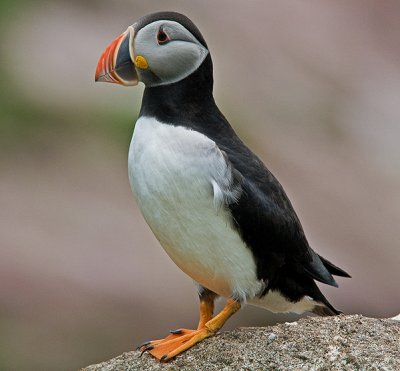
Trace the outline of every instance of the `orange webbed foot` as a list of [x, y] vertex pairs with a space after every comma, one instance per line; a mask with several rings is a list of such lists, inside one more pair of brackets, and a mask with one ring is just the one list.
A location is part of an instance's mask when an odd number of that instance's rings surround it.
[[[178, 329], [180, 330], [173, 331], [166, 337], [164, 339], [156, 340], [144, 343], [139, 349], [143, 352], [149, 352], [153, 356], [162, 362], [165, 362], [171, 359], [177, 355], [188, 349], [196, 343], [202, 340], [204, 337], [200, 339], [198, 334], [203, 330]], [[194, 342], [193, 341], [194, 338], [199, 338], [198, 340]]]
[[[153, 356], [162, 362], [166, 362], [185, 351], [204, 339], [213, 335], [221, 328], [228, 318], [236, 312], [240, 307], [240, 303], [232, 299], [230, 299], [223, 310], [218, 315], [211, 319], [209, 319], [208, 311], [206, 316], [201, 317], [198, 328], [197, 330], [181, 329], [173, 331], [164, 339], [156, 340], [143, 343], [139, 348], [143, 352], [148, 352]], [[204, 322], [205, 318], [207, 318], [208, 322]]]
[[154, 340], [145, 342], [138, 346], [136, 350], [141, 350], [143, 355], [143, 352], [149, 351], [153, 349], [156, 346], [169, 342], [169, 341], [178, 339], [182, 337], [195, 331], [197, 330], [186, 329], [182, 328], [183, 329], [172, 330], [171, 329], [170, 334], [163, 339]]

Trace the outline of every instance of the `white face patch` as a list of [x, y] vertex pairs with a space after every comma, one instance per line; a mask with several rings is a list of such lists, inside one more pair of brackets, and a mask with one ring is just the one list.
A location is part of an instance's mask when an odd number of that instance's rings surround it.
[[[197, 70], [208, 54], [208, 50], [184, 27], [180, 24], [176, 22], [165, 20], [159, 20], [148, 25], [139, 30], [134, 39], [134, 44], [133, 53], [136, 58], [141, 57], [146, 59], [148, 67], [145, 69], [137, 69], [140, 80], [147, 86], [152, 86], [163, 85], [173, 83], [181, 80]], [[157, 41], [157, 37], [160, 27], [170, 40], [168, 42], [161, 44]]]

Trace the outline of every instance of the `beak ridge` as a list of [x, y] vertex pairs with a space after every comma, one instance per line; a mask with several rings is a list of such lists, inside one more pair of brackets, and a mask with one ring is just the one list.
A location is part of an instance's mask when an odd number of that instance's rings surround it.
[[105, 82], [114, 83], [126, 86], [133, 86], [138, 84], [138, 77], [133, 63], [131, 57], [131, 53], [133, 49], [134, 31], [133, 27], [131, 25], [124, 33], [117, 37], [114, 41], [110, 43], [102, 54], [98, 62], [95, 75], [95, 82]]

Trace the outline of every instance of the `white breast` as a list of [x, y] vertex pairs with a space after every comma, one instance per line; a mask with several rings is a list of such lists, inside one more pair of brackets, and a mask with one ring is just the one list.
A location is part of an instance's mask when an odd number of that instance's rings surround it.
[[129, 177], [132, 189], [142, 213], [153, 232], [171, 259], [187, 274], [197, 282], [222, 296], [232, 296], [242, 300], [253, 297], [262, 289], [262, 282], [257, 280], [255, 263], [251, 251], [245, 245], [236, 231], [232, 226], [229, 211], [220, 206], [221, 192], [217, 184], [223, 184], [229, 170], [222, 154], [214, 142], [198, 132], [162, 123], [152, 118], [140, 118], [136, 124], [129, 152]]

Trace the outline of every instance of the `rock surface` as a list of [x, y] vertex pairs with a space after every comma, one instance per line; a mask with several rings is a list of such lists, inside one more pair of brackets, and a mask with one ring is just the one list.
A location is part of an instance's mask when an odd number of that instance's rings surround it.
[[295, 322], [260, 328], [239, 328], [230, 332], [223, 332], [202, 342], [167, 364], [161, 364], [147, 353], [140, 357], [139, 351], [131, 351], [103, 363], [86, 367], [82, 371], [180, 370], [325, 370], [400, 370], [400, 322], [390, 319], [381, 319], [367, 318], [359, 315], [323, 318], [311, 317]]

